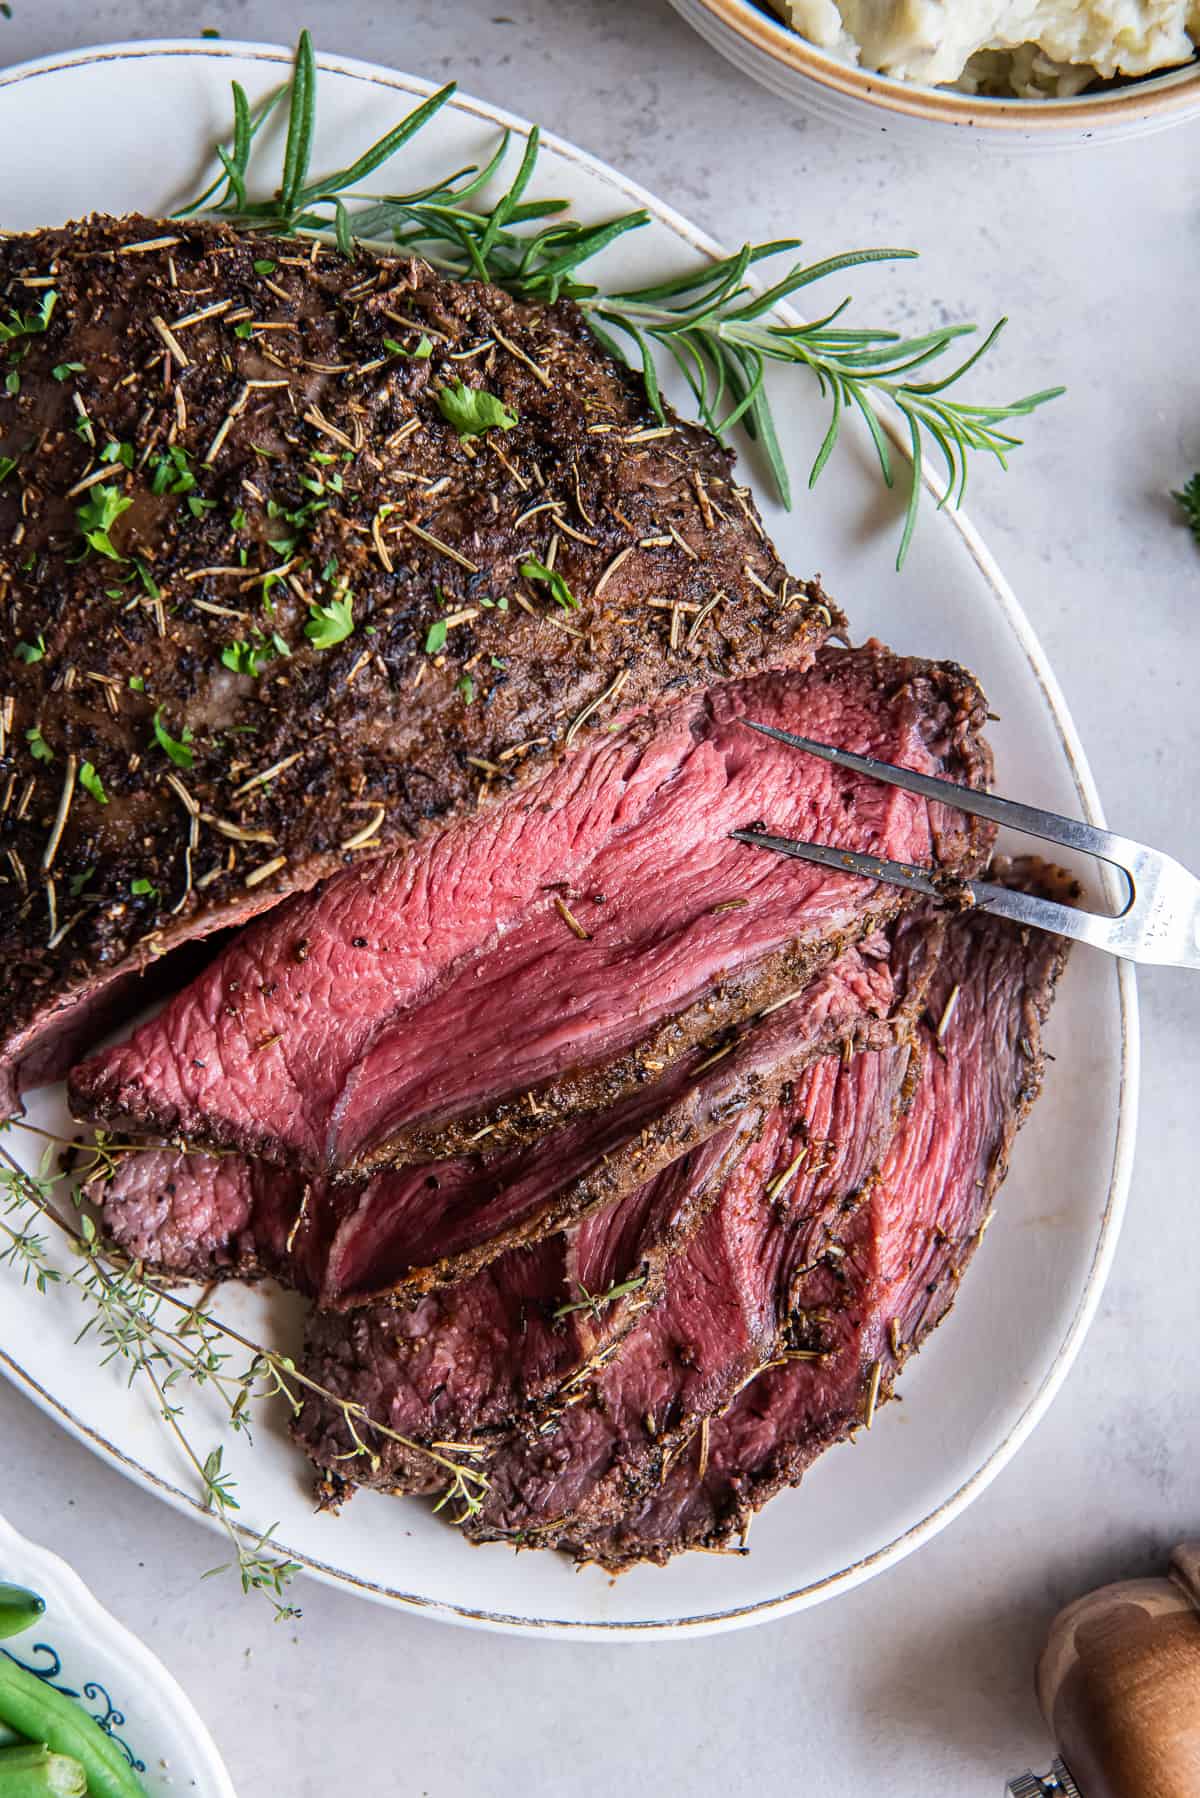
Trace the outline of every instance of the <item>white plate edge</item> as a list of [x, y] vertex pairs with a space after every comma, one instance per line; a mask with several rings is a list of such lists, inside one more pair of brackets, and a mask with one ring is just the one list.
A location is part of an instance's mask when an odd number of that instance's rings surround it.
[[[10, 1548], [21, 1559], [20, 1582], [32, 1580], [33, 1588], [60, 1591], [73, 1620], [80, 1620], [87, 1635], [99, 1648], [127, 1662], [147, 1687], [155, 1689], [173, 1717], [184, 1728], [194, 1763], [183, 1771], [206, 1779], [212, 1789], [202, 1788], [203, 1798], [237, 1798], [237, 1794], [212, 1735], [180, 1684], [155, 1653], [97, 1599], [78, 1572], [56, 1552], [29, 1540], [0, 1512], [0, 1557]], [[45, 1622], [52, 1629], [54, 1618], [48, 1605]]]
[[[1122, 1053], [1116, 1132], [1107, 1198], [1084, 1291], [1054, 1360], [1013, 1426], [979, 1469], [921, 1521], [862, 1559], [802, 1588], [746, 1606], [686, 1618], [580, 1622], [562, 1618], [524, 1618], [444, 1603], [364, 1581], [278, 1541], [277, 1548], [323, 1581], [457, 1625], [531, 1637], [607, 1641], [622, 1638], [641, 1640], [724, 1632], [805, 1609], [899, 1562], [951, 1523], [1001, 1472], [1044, 1416], [1070, 1370], [1093, 1319], [1115, 1254], [1132, 1174], [1140, 1087], [1141, 1060], [1136, 982], [1132, 964], [1115, 963], [1121, 1019]], [[1086, 820], [1099, 826], [1106, 822], [1095, 780], [1064, 694], [1028, 617], [966, 513], [947, 507], [945, 514], [989, 586], [1041, 689], [1068, 762]], [[0, 72], [0, 88], [102, 61], [134, 61], [164, 55], [267, 62], [289, 69], [294, 55], [286, 46], [222, 38], [129, 40], [31, 59]], [[94, 1432], [0, 1349], [0, 1367], [45, 1412], [96, 1453], [179, 1509], [221, 1528], [199, 1499], [167, 1481]], [[729, 252], [680, 213], [591, 153], [550, 132], [542, 132], [542, 142], [557, 155], [586, 167], [635, 206], [643, 207], [691, 247], [715, 259]], [[318, 51], [317, 68], [419, 96], [437, 91], [437, 83], [359, 59]], [[499, 127], [527, 133], [531, 121], [474, 97], [456, 92], [452, 104]], [[938, 500], [945, 489], [935, 471], [923, 468], [922, 485]], [[906, 442], [890, 419], [884, 419], [889, 434], [903, 455]], [[779, 314], [797, 322], [799, 315], [784, 305]]]

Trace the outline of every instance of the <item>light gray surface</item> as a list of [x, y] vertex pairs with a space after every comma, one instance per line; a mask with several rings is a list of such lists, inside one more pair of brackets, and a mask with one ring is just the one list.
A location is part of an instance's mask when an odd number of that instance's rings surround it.
[[[384, 1795], [599, 1794], [648, 1781], [663, 1792], [754, 1794], [771, 1787], [834, 1795], [998, 1794], [1004, 1774], [1049, 1755], [1030, 1690], [1033, 1656], [1052, 1609], [1093, 1582], [1154, 1567], [1176, 1538], [1200, 1531], [1195, 1495], [1200, 1436], [1193, 1341], [1200, 1254], [1194, 1211], [1195, 1061], [1200, 985], [1183, 974], [1142, 976], [1145, 1061], [1142, 1136], [1128, 1222], [1098, 1321], [1062, 1396], [1029, 1445], [966, 1516], [917, 1557], [831, 1606], [747, 1633], [675, 1645], [595, 1647], [496, 1639], [386, 1613], [309, 1582], [298, 1587], [304, 1622], [279, 1628], [228, 1579], [199, 1582], [220, 1546], [75, 1446], [6, 1386], [0, 1387], [4, 1508], [18, 1527], [69, 1557], [101, 1597], [154, 1646], [193, 1695], [222, 1746], [243, 1798], [318, 1798], [341, 1789]], [[454, 72], [467, 90], [531, 115], [614, 163], [728, 241], [796, 232], [818, 252], [883, 241], [924, 247], [924, 262], [856, 280], [863, 305], [899, 324], [1010, 311], [1014, 320], [986, 383], [997, 396], [1065, 380], [1070, 396], [1036, 421], [1010, 475], [978, 471], [971, 510], [1040, 632], [1068, 692], [1113, 823], [1200, 866], [1200, 814], [1194, 800], [1200, 556], [1174, 518], [1165, 492], [1200, 463], [1200, 380], [1190, 333], [1200, 256], [1196, 128], [1091, 155], [977, 161], [956, 143], [896, 159], [885, 139], [847, 139], [802, 119], [725, 67], [657, 0], [501, 0], [419, 4], [308, 6], [320, 45], [436, 76]], [[283, 0], [127, 0], [123, 5], [14, 0], [14, 18], [0, 22], [0, 62], [99, 41], [220, 29], [228, 37], [290, 39], [298, 12]], [[370, 1763], [352, 1782], [343, 1771], [355, 1755]]]

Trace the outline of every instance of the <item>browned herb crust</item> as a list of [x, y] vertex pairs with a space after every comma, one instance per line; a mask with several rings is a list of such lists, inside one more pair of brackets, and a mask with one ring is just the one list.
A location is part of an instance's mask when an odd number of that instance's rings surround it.
[[[788, 580], [723, 449], [701, 427], [653, 418], [640, 382], [599, 350], [574, 306], [530, 307], [480, 283], [450, 283], [417, 262], [345, 257], [323, 246], [248, 238], [216, 224], [169, 225], [137, 218], [107, 219], [0, 241], [0, 305], [28, 318], [54, 294], [47, 324], [0, 345], [0, 470], [0, 617], [0, 1007], [9, 1055], [19, 1061], [44, 1023], [119, 969], [142, 966], [179, 941], [273, 903], [282, 893], [418, 836], [540, 772], [590, 706], [586, 729], [662, 696], [769, 666], [803, 665], [836, 618], [816, 586]], [[438, 405], [438, 390], [458, 380], [487, 389], [519, 415], [517, 427], [461, 439]], [[84, 540], [106, 494], [132, 501], [107, 527], [113, 556]], [[578, 609], [518, 571], [531, 558], [560, 572]], [[349, 601], [352, 629], [323, 649], [320, 612]], [[235, 643], [262, 651], [249, 673], [221, 661]], [[84, 762], [100, 777], [107, 805], [79, 784]], [[445, 642], [426, 650], [440, 620]]]

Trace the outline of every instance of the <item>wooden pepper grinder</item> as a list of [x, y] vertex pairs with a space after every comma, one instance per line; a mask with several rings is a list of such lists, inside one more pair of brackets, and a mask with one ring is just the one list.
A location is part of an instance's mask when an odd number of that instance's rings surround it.
[[1036, 1677], [1039, 1703], [1060, 1751], [1049, 1774], [1040, 1778], [1028, 1772], [1008, 1782], [1011, 1798], [1200, 1798], [1200, 1540], [1176, 1548], [1166, 1578], [1134, 1580], [1107, 1586], [1064, 1608], [1052, 1624]]

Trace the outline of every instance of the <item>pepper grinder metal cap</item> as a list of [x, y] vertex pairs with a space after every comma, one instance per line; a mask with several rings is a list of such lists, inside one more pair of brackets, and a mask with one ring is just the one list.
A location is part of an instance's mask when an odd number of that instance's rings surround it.
[[1007, 1798], [1083, 1798], [1064, 1763], [1056, 1757], [1048, 1773], [1040, 1777], [1028, 1771], [1009, 1781], [1006, 1790]]

